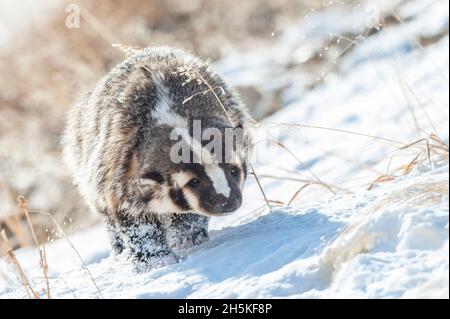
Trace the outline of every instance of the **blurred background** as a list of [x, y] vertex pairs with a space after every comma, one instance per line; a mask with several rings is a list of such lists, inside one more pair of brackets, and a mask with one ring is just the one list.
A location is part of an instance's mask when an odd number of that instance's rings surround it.
[[[376, 1], [384, 8], [382, 12], [371, 12], [365, 1], [267, 0], [142, 0], [62, 1], [0, 0], [0, 229], [5, 229], [14, 247], [31, 245], [28, 233], [20, 230], [26, 225], [17, 207], [17, 196], [22, 195], [27, 199], [30, 210], [50, 212], [70, 233], [78, 228], [88, 227], [98, 222], [97, 217], [90, 214], [73, 186], [61, 159], [59, 140], [63, 129], [65, 113], [80, 93], [90, 88], [113, 66], [124, 59], [124, 54], [111, 44], [121, 44], [140, 47], [152, 45], [170, 45], [190, 50], [204, 59], [208, 59], [227, 76], [228, 71], [241, 68], [243, 64], [253, 65], [252, 71], [241, 70], [238, 82], [230, 77], [230, 82], [237, 87], [255, 118], [259, 120], [282, 108], [292, 96], [299, 96], [321, 84], [339, 70], [339, 59], [355, 47], [343, 38], [357, 39], [372, 36], [384, 29], [401, 22], [393, 12], [407, 1]], [[46, 239], [51, 236], [51, 222], [44, 216], [32, 214], [39, 239]], [[414, 39], [422, 46], [437, 42], [448, 33], [448, 24], [439, 32]], [[328, 15], [321, 15], [326, 28], [314, 22], [305, 23], [310, 16], [323, 11], [333, 12], [333, 19], [326, 21]], [[350, 26], [345, 18], [361, 9], [361, 2], [366, 3], [361, 20], [353, 19]], [[247, 52], [265, 52], [248, 56]], [[297, 82], [292, 93], [292, 82]]]

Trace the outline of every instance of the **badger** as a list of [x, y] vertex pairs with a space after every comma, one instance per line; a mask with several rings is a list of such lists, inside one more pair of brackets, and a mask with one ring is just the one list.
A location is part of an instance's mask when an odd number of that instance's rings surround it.
[[179, 261], [180, 257], [186, 249], [204, 242], [208, 239], [208, 222], [210, 217], [228, 214], [238, 209], [242, 202], [242, 189], [247, 176], [248, 154], [251, 139], [250, 128], [252, 120], [236, 91], [227, 85], [222, 77], [213, 71], [208, 63], [183, 50], [167, 47], [149, 47], [134, 52], [114, 68], [68, 112], [66, 128], [62, 138], [64, 159], [78, 189], [90, 209], [103, 217], [110, 235], [112, 251], [117, 255], [123, 255], [132, 260], [139, 270], [145, 270]]

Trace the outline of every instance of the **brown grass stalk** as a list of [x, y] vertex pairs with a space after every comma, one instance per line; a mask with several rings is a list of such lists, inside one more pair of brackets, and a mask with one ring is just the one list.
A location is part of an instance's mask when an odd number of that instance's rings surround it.
[[290, 206], [295, 200], [298, 196], [303, 190], [311, 185], [311, 183], [308, 183], [304, 185], [297, 190], [291, 198], [288, 203], [288, 206]]
[[314, 125], [301, 124], [297, 123], [281, 123], [266, 121], [258, 122], [257, 126], [261, 125], [270, 127], [271, 126], [284, 127], [305, 128], [323, 130], [330, 131], [358, 136], [374, 139], [386, 142], [392, 144], [404, 146], [408, 145], [408, 143], [403, 142], [395, 140], [388, 138], [372, 135], [359, 132], [352, 131], [341, 129], [326, 127]]
[[46, 256], [45, 245], [41, 249], [29, 214], [27, 202], [23, 196], [19, 196], [18, 200], [19, 202], [19, 210], [23, 213], [26, 218], [34, 243], [39, 255], [39, 264], [45, 280], [46, 288], [44, 289], [48, 299], [51, 299], [50, 287], [48, 275], [48, 262]]
[[375, 179], [369, 186], [367, 190], [371, 190], [377, 185], [380, 183], [385, 182], [392, 181], [396, 178], [394, 176], [390, 175], [384, 175]]
[[[298, 161], [300, 165], [305, 166], [304, 162], [297, 157], [290, 149], [280, 142], [278, 141], [272, 141], [273, 143], [286, 151], [296, 160]], [[335, 195], [336, 195], [336, 193], [332, 188], [331, 186], [321, 180], [321, 178], [316, 175], [311, 169], [307, 168], [307, 169], [314, 178], [316, 179], [318, 183], [322, 185]]]
[[6, 226], [13, 235], [14, 237], [18, 242], [20, 247], [24, 247], [28, 246], [29, 242], [29, 238], [23, 228], [22, 224], [19, 219], [16, 212], [15, 212], [14, 216], [9, 215], [5, 217], [2, 221], [4, 222]]
[[404, 168], [404, 175], [406, 175], [410, 173], [414, 167], [418, 162], [419, 158], [424, 154], [424, 152], [420, 152], [422, 153], [417, 154], [412, 161], [402, 168]]
[[254, 176], [258, 186], [262, 194], [268, 208], [270, 212], [272, 212], [272, 208], [270, 204], [263, 188], [261, 183], [260, 182], [259, 178], [254, 169], [253, 165], [250, 163], [248, 163], [251, 170], [251, 174]]
[[123, 52], [127, 57], [135, 54], [142, 50], [142, 48], [141, 47], [126, 45], [118, 43], [113, 43], [111, 47], [116, 48]]
[[[0, 221], [4, 222], [8, 229], [13, 235], [13, 236], [18, 242], [21, 247], [28, 246], [29, 242], [29, 237], [26, 232], [20, 219], [21, 217], [19, 212], [15, 210], [11, 210], [13, 211], [4, 215], [5, 217]], [[14, 196], [14, 192], [9, 188], [7, 184], [0, 180], [0, 191], [13, 208], [16, 206], [16, 196]]]
[[81, 255], [75, 246], [64, 231], [61, 226], [51, 214], [46, 212], [38, 211], [30, 211], [30, 213], [35, 213], [44, 215], [50, 218], [52, 222], [55, 226], [58, 231], [64, 238], [71, 248], [74, 251], [78, 258], [81, 263], [83, 269], [85, 270], [94, 286], [99, 296], [99, 297], [103, 299], [103, 296], [97, 283], [93, 275], [84, 261]]
[[[444, 155], [448, 156], [449, 152], [449, 148], [438, 136], [433, 133], [431, 133], [427, 138], [423, 138], [419, 140], [410, 143], [404, 146], [398, 148], [389, 153], [393, 155], [391, 156], [386, 171], [386, 175], [389, 175], [390, 167], [394, 157], [399, 152], [410, 148], [416, 146], [421, 147], [421, 150], [417, 156], [418, 159], [425, 151], [427, 155], [428, 162], [431, 168], [433, 167], [432, 159], [431, 158], [433, 153]], [[425, 146], [421, 146], [422, 143], [425, 143]], [[432, 143], [433, 140], [436, 144]]]
[[278, 200], [268, 200], [268, 202], [279, 206], [284, 206], [286, 203], [282, 201]]
[[7, 248], [6, 256], [6, 260], [14, 266], [16, 270], [19, 277], [18, 280], [24, 288], [30, 298], [40, 299], [39, 294], [34, 290], [29, 281], [10, 243], [5, 231], [3, 229], [0, 234], [0, 235], [4, 242]]

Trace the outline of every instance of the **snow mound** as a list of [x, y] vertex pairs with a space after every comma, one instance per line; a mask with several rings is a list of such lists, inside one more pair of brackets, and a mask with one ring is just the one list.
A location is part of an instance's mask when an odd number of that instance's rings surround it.
[[[102, 296], [112, 298], [258, 298], [281, 297], [299, 298], [338, 297], [448, 297], [449, 267], [448, 163], [442, 162], [435, 169], [424, 172], [418, 171], [368, 192], [348, 195], [339, 195], [328, 201], [320, 201], [303, 206], [277, 209], [246, 224], [213, 231], [209, 242], [187, 252], [184, 261], [142, 274], [134, 273], [130, 266], [109, 254], [107, 238], [102, 227], [83, 231], [73, 238], [100, 289]], [[55, 298], [97, 298], [99, 294], [84, 267], [69, 268], [80, 263], [66, 242], [60, 241], [47, 250], [51, 270], [51, 289]], [[26, 292], [11, 279], [11, 287], [3, 289], [2, 298], [26, 297]], [[18, 260], [38, 260], [33, 250], [19, 250]], [[39, 276], [39, 266], [27, 263], [27, 271]]]

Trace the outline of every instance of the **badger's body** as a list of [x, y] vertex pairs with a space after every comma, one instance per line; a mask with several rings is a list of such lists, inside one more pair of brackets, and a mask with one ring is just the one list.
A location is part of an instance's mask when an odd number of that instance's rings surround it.
[[[219, 76], [211, 71], [208, 65], [184, 51], [168, 48], [146, 48], [130, 56], [123, 62], [111, 70], [84, 99], [71, 110], [63, 140], [65, 160], [81, 193], [92, 210], [104, 216], [111, 234], [113, 250], [117, 253], [125, 252], [140, 266], [145, 268], [177, 261], [177, 251], [198, 244], [207, 239], [208, 217], [231, 212], [240, 206], [242, 187], [247, 174], [245, 159], [248, 142], [248, 115], [236, 93], [229, 88]], [[243, 140], [232, 142], [233, 157], [229, 158], [207, 148], [205, 141], [195, 139], [195, 120], [201, 124], [201, 132], [213, 128], [220, 131], [242, 129]], [[176, 162], [173, 157], [180, 154], [173, 151], [176, 145], [189, 145], [190, 162]], [[231, 147], [222, 142], [224, 150]], [[203, 162], [205, 155], [210, 161]]]

